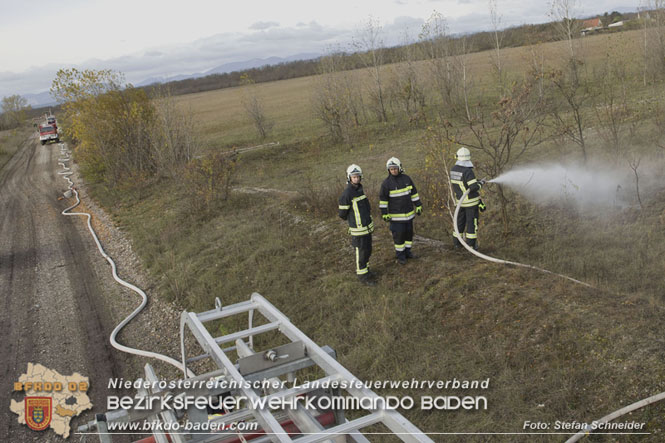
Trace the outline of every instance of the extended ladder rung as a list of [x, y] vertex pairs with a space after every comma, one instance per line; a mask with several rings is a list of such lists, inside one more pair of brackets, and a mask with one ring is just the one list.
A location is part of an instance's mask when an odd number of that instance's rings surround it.
[[267, 324], [236, 332], [234, 333], [214, 338], [216, 343], [221, 344], [230, 342], [234, 342], [238, 339], [244, 338], [274, 330], [279, 328], [281, 322], [273, 322]]
[[220, 309], [216, 309], [196, 314], [199, 321], [203, 323], [214, 320], [219, 319], [249, 311], [256, 308], [256, 304], [251, 301], [247, 301], [238, 303], [224, 307]]
[[[220, 345], [229, 342], [235, 342], [235, 340], [252, 336], [271, 331], [279, 328], [280, 324], [279, 322], [273, 322], [267, 324], [230, 334], [214, 338], [216, 343]], [[211, 356], [207, 353], [187, 358], [187, 363], [198, 361]], [[221, 350], [224, 352], [228, 352], [236, 349], [235, 345]]]

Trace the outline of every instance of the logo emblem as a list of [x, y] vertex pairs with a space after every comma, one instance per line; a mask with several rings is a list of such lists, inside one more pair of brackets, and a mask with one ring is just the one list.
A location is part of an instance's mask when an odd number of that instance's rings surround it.
[[25, 397], [25, 421], [29, 428], [36, 431], [41, 431], [48, 428], [52, 417], [52, 397]]

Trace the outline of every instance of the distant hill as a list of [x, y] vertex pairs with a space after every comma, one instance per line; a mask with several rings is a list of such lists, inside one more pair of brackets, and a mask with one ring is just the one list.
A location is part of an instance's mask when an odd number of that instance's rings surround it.
[[309, 60], [319, 58], [322, 54], [314, 53], [302, 53], [282, 58], [283, 57], [257, 58], [243, 61], [226, 63], [207, 70], [201, 73], [197, 73], [188, 75], [184, 75], [153, 77], [143, 80], [134, 85], [139, 87], [156, 84], [160, 84], [164, 83], [195, 79], [216, 74], [222, 74], [239, 71], [243, 71], [253, 69], [301, 60]]
[[[208, 76], [226, 74], [232, 72], [240, 72], [248, 70], [261, 68], [299, 61], [311, 60], [319, 58], [322, 54], [314, 53], [300, 53], [291, 56], [281, 57], [256, 58], [248, 60], [228, 63], [217, 66], [200, 73], [190, 74], [183, 74], [171, 76], [158, 76], [145, 79], [134, 84], [134, 86], [138, 87], [183, 81], [188, 79], [190, 81]], [[56, 106], [57, 102], [51, 96], [49, 91], [37, 93], [29, 93], [21, 95], [27, 99], [29, 105], [35, 108], [42, 108], [52, 106]]]
[[57, 105], [57, 103], [51, 96], [49, 91], [44, 91], [44, 92], [33, 94], [25, 94], [21, 95], [28, 101], [28, 104], [34, 108], [37, 108]]

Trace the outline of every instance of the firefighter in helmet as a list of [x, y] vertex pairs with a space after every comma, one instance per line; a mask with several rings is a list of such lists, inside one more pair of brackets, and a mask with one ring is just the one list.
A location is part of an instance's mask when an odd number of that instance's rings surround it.
[[392, 157], [385, 163], [389, 174], [380, 187], [380, 208], [383, 220], [389, 222], [394, 242], [397, 260], [399, 264], [406, 264], [408, 258], [416, 258], [412, 251], [413, 229], [413, 220], [416, 215], [421, 215], [423, 208], [415, 185], [409, 176], [405, 174], [402, 164], [398, 158]]
[[369, 261], [372, 251], [372, 233], [374, 228], [369, 201], [364, 193], [363, 187], [361, 183], [362, 177], [362, 170], [358, 165], [352, 164], [346, 169], [347, 186], [339, 199], [339, 214], [340, 218], [347, 220], [349, 226], [348, 231], [351, 236], [352, 244], [355, 248], [356, 266], [356, 273], [361, 283], [372, 286], [376, 284], [373, 279], [369, 269]]
[[[485, 183], [484, 180], [477, 180], [473, 171], [473, 165], [471, 161], [471, 154], [468, 148], [462, 147], [456, 152], [456, 162], [450, 173], [451, 186], [455, 197], [455, 204], [458, 204], [459, 200], [469, 188], [470, 192], [462, 202], [456, 222], [460, 235], [465, 235], [465, 241], [471, 247], [477, 250], [478, 226], [479, 212], [485, 211], [485, 205], [481, 200], [479, 192], [481, 188]], [[459, 249], [461, 245], [460, 241], [456, 234], [453, 232], [454, 249]]]

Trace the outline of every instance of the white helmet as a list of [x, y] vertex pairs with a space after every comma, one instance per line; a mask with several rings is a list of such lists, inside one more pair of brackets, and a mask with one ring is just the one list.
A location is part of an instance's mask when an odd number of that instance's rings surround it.
[[465, 147], [461, 147], [457, 152], [456, 155], [456, 159], [462, 161], [469, 161], [471, 158], [471, 154], [469, 149]]
[[386, 167], [388, 170], [392, 167], [396, 167], [398, 168], [400, 173], [403, 172], [403, 168], [401, 162], [398, 158], [394, 157], [392, 157], [386, 162]]
[[359, 175], [362, 181], [363, 173], [362, 175], [362, 170], [359, 166], [355, 164], [351, 164], [346, 170], [347, 182], [351, 182], [351, 176], [354, 175]]

